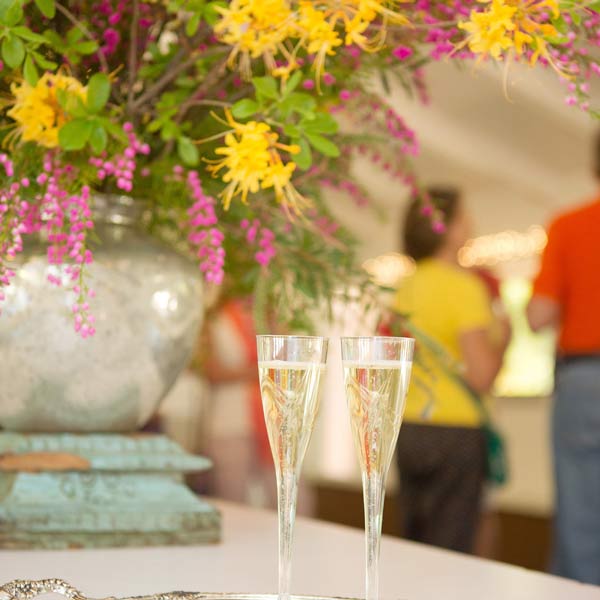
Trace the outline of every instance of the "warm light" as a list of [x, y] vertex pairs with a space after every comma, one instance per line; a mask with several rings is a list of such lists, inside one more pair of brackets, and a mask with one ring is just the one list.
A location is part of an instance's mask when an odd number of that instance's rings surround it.
[[396, 287], [401, 279], [414, 272], [415, 268], [415, 264], [414, 260], [407, 256], [396, 252], [390, 252], [371, 259], [367, 259], [362, 266], [372, 278], [374, 282], [378, 285], [386, 287]]
[[501, 262], [522, 259], [541, 254], [547, 242], [547, 236], [545, 230], [540, 225], [533, 225], [525, 232], [519, 232], [510, 230], [474, 238], [468, 241], [458, 254], [459, 262], [463, 267], [488, 266], [494, 266]]

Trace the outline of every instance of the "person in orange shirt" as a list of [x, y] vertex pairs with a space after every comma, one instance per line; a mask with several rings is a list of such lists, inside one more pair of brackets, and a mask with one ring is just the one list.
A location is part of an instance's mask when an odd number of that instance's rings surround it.
[[[530, 325], [534, 331], [553, 325], [559, 329], [557, 350], [555, 392], [553, 412], [552, 437], [554, 459], [556, 498], [553, 568], [556, 574], [600, 586], [600, 197], [582, 206], [563, 214], [550, 223], [548, 240], [527, 312]], [[599, 138], [597, 174], [600, 178], [600, 142]]]

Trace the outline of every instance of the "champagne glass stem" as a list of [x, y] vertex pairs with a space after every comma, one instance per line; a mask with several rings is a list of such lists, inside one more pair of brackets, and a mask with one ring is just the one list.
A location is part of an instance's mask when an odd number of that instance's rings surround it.
[[291, 554], [294, 524], [296, 512], [298, 479], [297, 475], [292, 471], [284, 470], [282, 473], [277, 475], [278, 491], [279, 537], [279, 600], [289, 600], [290, 596], [291, 572]]
[[379, 559], [381, 534], [385, 493], [384, 478], [381, 474], [374, 472], [369, 474], [364, 473], [362, 478], [365, 516], [366, 565], [366, 600], [378, 600], [379, 589]]

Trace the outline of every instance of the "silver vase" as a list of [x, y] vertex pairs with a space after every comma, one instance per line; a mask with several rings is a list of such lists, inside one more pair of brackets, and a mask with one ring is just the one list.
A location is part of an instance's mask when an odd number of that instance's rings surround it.
[[93, 243], [94, 261], [88, 268], [88, 282], [98, 295], [89, 303], [96, 318], [96, 335], [83, 340], [74, 330], [71, 307], [75, 300], [74, 295], [48, 282], [47, 274], [61, 275], [57, 267], [48, 265], [44, 246], [38, 241], [26, 246], [16, 276], [7, 291], [0, 318], [0, 427], [17, 431], [115, 432], [137, 430], [148, 421], [188, 360], [194, 347], [203, 315], [202, 284], [197, 266], [139, 228], [140, 216], [137, 203], [124, 196], [98, 196], [95, 201], [97, 243]]

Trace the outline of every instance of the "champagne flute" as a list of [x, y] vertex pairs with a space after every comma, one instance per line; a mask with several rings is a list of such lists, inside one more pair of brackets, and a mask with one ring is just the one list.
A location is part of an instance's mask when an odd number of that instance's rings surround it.
[[257, 339], [259, 375], [264, 414], [276, 471], [279, 527], [279, 600], [289, 600], [291, 575], [291, 551], [297, 500], [298, 482], [302, 464], [312, 431], [319, 405], [319, 390], [327, 355], [327, 339], [322, 337], [258, 335]]
[[355, 447], [361, 467], [365, 518], [366, 556], [366, 600], [378, 600], [379, 553], [386, 477], [394, 452], [401, 424], [412, 364], [414, 342], [411, 338], [388, 337], [343, 337], [341, 341], [345, 389]]

